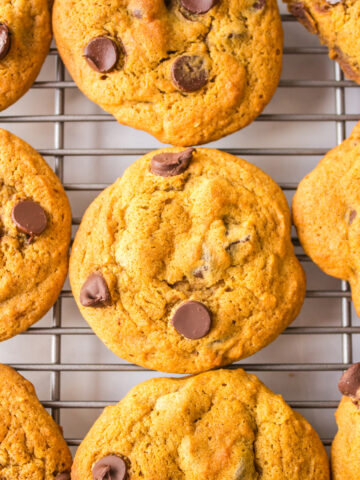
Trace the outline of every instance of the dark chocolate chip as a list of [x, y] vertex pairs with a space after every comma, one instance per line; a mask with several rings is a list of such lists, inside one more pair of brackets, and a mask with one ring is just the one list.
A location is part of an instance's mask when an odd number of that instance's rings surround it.
[[0, 23], [0, 60], [4, 59], [8, 53], [10, 49], [11, 42], [11, 38], [9, 29], [7, 25], [3, 23]]
[[106, 73], [112, 70], [116, 65], [119, 59], [119, 49], [117, 45], [114, 41], [109, 38], [105, 37], [98, 37], [91, 40], [86, 46], [84, 50], [84, 56], [91, 67], [96, 71], [100, 73]]
[[219, 0], [180, 0], [181, 5], [188, 11], [193, 14], [202, 14], [206, 13], [217, 4]]
[[179, 57], [175, 60], [172, 66], [172, 79], [177, 88], [186, 92], [193, 92], [201, 89], [208, 81], [208, 72], [205, 66], [204, 58], [197, 56], [184, 55], [186, 56]]
[[208, 266], [206, 265], [202, 265], [194, 270], [193, 273], [194, 277], [199, 278], [204, 278], [204, 272], [208, 271]]
[[189, 148], [181, 152], [175, 153], [162, 153], [154, 156], [151, 161], [150, 169], [153, 174], [159, 176], [165, 177], [169, 177], [179, 175], [187, 169], [192, 158], [193, 152], [196, 150], [193, 148]]
[[55, 477], [55, 480], [70, 480], [71, 478], [70, 473], [68, 472], [64, 472], [59, 474]]
[[250, 235], [247, 235], [246, 237], [240, 240], [237, 240], [230, 243], [226, 248], [226, 250], [230, 250], [233, 247], [239, 244], [245, 243], [249, 241], [250, 239]]
[[115, 455], [110, 455], [103, 458], [97, 462], [93, 468], [92, 472], [93, 480], [122, 480], [126, 479], [127, 475], [127, 465], [123, 459]]
[[346, 370], [342, 376], [338, 384], [339, 391], [344, 395], [360, 400], [360, 363], [356, 363]]
[[205, 336], [209, 333], [211, 326], [211, 316], [209, 311], [202, 303], [195, 301], [188, 301], [179, 307], [174, 314], [171, 322], [178, 333], [189, 339], [199, 339]]
[[111, 299], [110, 293], [106, 282], [104, 278], [101, 273], [91, 273], [83, 285], [80, 292], [80, 302], [83, 306], [90, 307], [98, 307], [105, 306], [109, 304]]
[[355, 210], [351, 210], [349, 214], [349, 225], [351, 225], [355, 219], [357, 215], [357, 211]]
[[12, 220], [20, 231], [27, 234], [31, 237], [35, 235], [39, 235], [46, 229], [47, 225], [47, 218], [45, 212], [41, 206], [37, 203], [30, 200], [26, 200], [18, 203], [14, 206], [11, 214]]
[[266, 4], [266, 0], [258, 0], [253, 4], [253, 8], [256, 10], [260, 10], [264, 8]]
[[298, 2], [289, 4], [288, 8], [290, 13], [297, 18], [300, 23], [311, 33], [317, 33], [317, 27], [315, 21], [303, 3]]

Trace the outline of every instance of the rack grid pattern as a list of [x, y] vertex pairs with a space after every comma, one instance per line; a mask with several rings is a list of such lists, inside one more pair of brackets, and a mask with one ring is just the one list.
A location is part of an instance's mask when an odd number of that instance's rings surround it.
[[[63, 290], [53, 309], [51, 326], [47, 328], [34, 326], [22, 335], [51, 335], [51, 359], [49, 363], [13, 364], [13, 367], [21, 371], [43, 371], [50, 372], [50, 400], [43, 402], [44, 406], [50, 409], [54, 419], [59, 422], [61, 409], [74, 408], [102, 408], [114, 402], [92, 401], [69, 401], [61, 400], [61, 372], [101, 371], [119, 371], [131, 373], [145, 370], [140, 367], [129, 364], [86, 364], [62, 363], [61, 352], [61, 344], [66, 341], [67, 335], [94, 335], [89, 327], [62, 327], [62, 299], [72, 297], [71, 291]], [[34, 84], [34, 89], [52, 89], [54, 93], [54, 115], [5, 115], [0, 117], [0, 123], [53, 123], [54, 149], [40, 149], [41, 155], [55, 157], [55, 170], [60, 179], [64, 181], [64, 157], [91, 156], [139, 156], [150, 150], [139, 148], [79, 149], [65, 148], [65, 127], [68, 122], [110, 122], [114, 119], [108, 114], [87, 115], [83, 114], [65, 114], [65, 89], [76, 88], [73, 82], [65, 80], [65, 69], [58, 55], [56, 48], [52, 48], [50, 54], [56, 58], [56, 81], [39, 81]], [[307, 298], [334, 298], [341, 299], [341, 326], [324, 327], [320, 326], [290, 327], [283, 334], [288, 335], [297, 335], [304, 334], [319, 335], [328, 334], [341, 335], [342, 343], [342, 357], [339, 363], [278, 363], [262, 364], [245, 362], [241, 366], [248, 370], [256, 372], [283, 371], [342, 371], [353, 361], [352, 352], [352, 334], [360, 334], [360, 326], [352, 326], [351, 310], [351, 296], [348, 283], [339, 281], [340, 288], [336, 290], [307, 290]], [[360, 120], [360, 115], [346, 113], [345, 100], [345, 88], [360, 88], [356, 83], [345, 80], [338, 65], [334, 63], [335, 75], [334, 80], [282, 80], [279, 87], [296, 88], [303, 87], [334, 88], [335, 113], [327, 114], [263, 114], [256, 121], [299, 122], [336, 122], [337, 142], [341, 143], [345, 138], [346, 122]], [[231, 148], [226, 151], [241, 156], [320, 156], [325, 154], [328, 149], [320, 148]], [[288, 402], [295, 408], [307, 409], [336, 408], [338, 402], [329, 400], [317, 401], [296, 401]], [[327, 49], [323, 47], [299, 47], [285, 47], [285, 55], [301, 54], [308, 55], [327, 55]], [[107, 184], [63, 183], [67, 191], [97, 192], [105, 188]], [[280, 184], [284, 191], [295, 191], [297, 184], [284, 182]], [[77, 446], [82, 439], [66, 438], [70, 446]], [[301, 253], [297, 255], [301, 262], [311, 262], [307, 256]], [[283, 22], [294, 22], [293, 18], [288, 15], [282, 15]], [[73, 224], [78, 225], [81, 218], [73, 218]], [[331, 439], [323, 438], [325, 445], [330, 445]], [[293, 238], [295, 246], [299, 246], [298, 240]]]

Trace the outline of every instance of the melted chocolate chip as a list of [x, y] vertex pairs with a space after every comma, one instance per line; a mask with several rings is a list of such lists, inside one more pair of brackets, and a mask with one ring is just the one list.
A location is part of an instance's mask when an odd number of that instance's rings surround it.
[[88, 307], [100, 307], [108, 305], [110, 303], [111, 299], [110, 293], [106, 282], [103, 276], [99, 273], [91, 273], [83, 285], [80, 292], [80, 302], [83, 306]]
[[0, 60], [4, 59], [7, 55], [10, 49], [11, 42], [11, 38], [9, 29], [7, 25], [3, 23], [0, 23]]
[[70, 474], [69, 472], [66, 472], [58, 474], [55, 478], [55, 480], [69, 480], [71, 479]]
[[176, 311], [172, 319], [172, 324], [178, 333], [189, 339], [198, 339], [202, 338], [208, 334], [211, 328], [211, 316], [209, 311], [202, 303], [195, 301], [188, 301], [180, 306]]
[[143, 18], [143, 14], [142, 10], [138, 9], [135, 9], [131, 12], [134, 17], [138, 19], [142, 19]]
[[351, 397], [355, 399], [360, 400], [360, 363], [356, 363], [346, 370], [342, 376], [338, 384], [339, 391], [344, 395]]
[[13, 209], [11, 214], [12, 220], [20, 231], [29, 235], [31, 239], [35, 235], [39, 235], [46, 229], [47, 225], [47, 218], [45, 212], [41, 206], [37, 203], [30, 200], [26, 200], [20, 202], [15, 205]]
[[317, 27], [315, 21], [303, 3], [297, 2], [295, 3], [291, 3], [288, 7], [290, 13], [297, 18], [300, 23], [311, 33], [317, 33]]
[[357, 215], [357, 211], [355, 210], [351, 210], [349, 214], [349, 225], [351, 225], [355, 219]]
[[193, 14], [202, 14], [206, 13], [217, 4], [219, 0], [180, 0], [181, 5], [188, 11]]
[[110, 455], [103, 458], [97, 462], [93, 468], [92, 472], [93, 480], [125, 480], [127, 476], [127, 465], [123, 459], [115, 455]]
[[172, 66], [172, 80], [176, 87], [185, 92], [193, 92], [201, 89], [208, 81], [208, 72], [205, 66], [204, 58], [194, 55], [195, 56], [184, 55], [186, 56], [179, 57], [175, 60]]
[[151, 173], [158, 176], [167, 177], [175, 176], [179, 175], [185, 171], [188, 167], [192, 158], [193, 152], [196, 150], [193, 148], [189, 148], [181, 152], [175, 153], [162, 153], [154, 156], [151, 161], [150, 167]]
[[258, 0], [253, 4], [253, 8], [256, 10], [262, 10], [264, 8], [266, 4], [266, 0]]
[[226, 248], [226, 250], [230, 250], [233, 247], [239, 244], [245, 243], [249, 241], [250, 241], [250, 235], [247, 235], [246, 237], [240, 240], [237, 240], [230, 243]]
[[91, 68], [100, 73], [106, 73], [111, 71], [116, 65], [119, 59], [119, 49], [117, 45], [114, 41], [109, 38], [105, 37], [98, 37], [91, 40], [86, 46], [84, 50], [84, 56]]

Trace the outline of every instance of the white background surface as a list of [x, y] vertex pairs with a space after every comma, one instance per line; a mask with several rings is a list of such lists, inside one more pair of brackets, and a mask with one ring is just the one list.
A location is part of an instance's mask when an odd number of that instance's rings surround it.
[[[212, 144], [215, 148], [322, 148], [326, 150], [336, 145], [336, 122], [256, 121], [246, 129]], [[342, 363], [342, 336], [338, 334], [308, 335], [282, 335], [272, 344], [243, 363], [302, 363]], [[131, 387], [148, 378], [163, 375], [155, 372], [94, 372], [61, 372], [61, 386], [60, 399], [64, 401], [119, 401]], [[65, 123], [65, 148], [159, 148], [161, 144], [145, 133], [124, 127], [113, 122], [93, 122]], [[288, 372], [288, 371], [256, 373], [269, 387], [289, 401], [336, 401], [341, 397], [336, 387], [341, 371]], [[318, 88], [280, 87], [264, 113], [335, 114], [335, 88]], [[79, 157], [64, 157], [64, 183], [112, 183], [136, 157], [83, 156]], [[124, 364], [93, 335], [61, 335], [61, 363], [66, 364]], [[51, 335], [20, 335], [0, 344], [0, 362], [11, 364], [38, 363], [48, 365], [51, 361]], [[259, 166], [278, 182], [297, 182], [317, 164], [321, 157], [305, 155], [283, 156], [261, 155], [243, 155], [245, 159]], [[284, 56], [283, 80], [322, 80], [335, 78], [335, 64], [324, 54], [288, 54]], [[292, 326], [341, 326], [342, 299], [307, 298], [301, 313]], [[2, 112], [2, 116], [35, 115], [54, 115], [55, 90], [34, 88], [8, 111]], [[4, 123], [0, 118], [0, 126], [18, 135], [39, 150], [54, 148], [54, 123]], [[60, 419], [66, 438], [81, 439], [102, 409], [61, 408]], [[317, 409], [307, 408], [300, 410], [314, 426], [322, 438], [329, 439], [335, 434], [334, 408]], [[284, 25], [286, 47], [319, 47], [319, 41], [296, 22], [286, 21]], [[340, 290], [341, 282], [322, 273], [312, 263], [304, 262], [308, 290]], [[100, 109], [89, 101], [75, 88], [67, 88], [65, 92], [65, 114], [102, 113]], [[51, 372], [26, 370], [23, 374], [34, 383], [41, 401], [50, 400]], [[62, 303], [62, 327], [87, 327], [72, 298], [63, 298]], [[73, 192], [69, 193], [74, 217], [80, 217], [97, 192]], [[345, 89], [346, 113], [360, 114], [360, 86]], [[56, 55], [48, 57], [38, 81], [55, 80]], [[352, 336], [353, 361], [359, 361], [359, 335]], [[35, 327], [47, 327], [51, 325], [52, 311]], [[353, 311], [352, 319], [354, 327], [360, 325], [359, 320]], [[346, 126], [348, 135], [354, 123], [347, 122]], [[55, 159], [46, 157], [52, 167]], [[290, 202], [293, 191], [286, 191]]]

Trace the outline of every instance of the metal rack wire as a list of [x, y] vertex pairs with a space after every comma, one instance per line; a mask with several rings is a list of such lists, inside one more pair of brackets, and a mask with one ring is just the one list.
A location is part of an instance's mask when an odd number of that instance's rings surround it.
[[[65, 114], [65, 90], [75, 88], [75, 83], [65, 80], [65, 70], [56, 50], [54, 47], [49, 54], [56, 57], [56, 81], [39, 81], [34, 84], [34, 89], [53, 89], [55, 102], [53, 115], [5, 115], [0, 117], [0, 123], [52, 123], [54, 130], [54, 148], [40, 149], [41, 155], [55, 157], [55, 170], [67, 191], [97, 192], [105, 188], [107, 184], [64, 183], [64, 158], [68, 156], [76, 157], [117, 156], [140, 156], [151, 149], [134, 148], [82, 149], [65, 148], [65, 125], [69, 122], [113, 122], [113, 118], [107, 114], [88, 115], [84, 114]], [[51, 360], [47, 363], [15, 364], [11, 366], [22, 371], [39, 371], [50, 372], [50, 400], [43, 402], [44, 406], [50, 409], [54, 419], [59, 422], [61, 409], [102, 408], [114, 402], [94, 401], [66, 401], [61, 399], [61, 372], [114, 371], [131, 372], [144, 371], [141, 367], [125, 363], [87, 364], [63, 363], [61, 355], [61, 345], [68, 335], [93, 335], [91, 329], [86, 327], [62, 327], [62, 300], [72, 296], [70, 290], [63, 290], [53, 309], [51, 326], [47, 327], [34, 326], [23, 334], [28, 336], [47, 335], [51, 337]], [[243, 363], [242, 367], [254, 372], [303, 371], [341, 371], [352, 362], [352, 334], [360, 334], [360, 326], [352, 326], [350, 289], [346, 282], [341, 282], [341, 288], [334, 290], [307, 290], [306, 298], [332, 298], [341, 299], [342, 310], [341, 325], [329, 327], [319, 326], [289, 327], [283, 335], [322, 335], [327, 334], [342, 336], [342, 357], [340, 363]], [[335, 113], [325, 114], [263, 114], [256, 121], [299, 122], [336, 122], [337, 142], [341, 143], [345, 138], [346, 121], [359, 121], [360, 114], [346, 114], [345, 99], [345, 88], [360, 88], [355, 83], [345, 80], [338, 65], [334, 63], [335, 73], [335, 80], [282, 80], [279, 87], [296, 88], [334, 88], [335, 96]], [[327, 151], [323, 148], [231, 148], [226, 150], [238, 156], [323, 156]], [[294, 408], [307, 409], [336, 408], [338, 402], [326, 400], [320, 401], [296, 401], [289, 402]], [[299, 47], [285, 47], [285, 55], [327, 55], [327, 50], [322, 47]], [[294, 183], [282, 182], [281, 186], [284, 191], [294, 191], [298, 185]], [[67, 438], [69, 445], [74, 446], [78, 445], [81, 439]], [[302, 262], [311, 262], [305, 254], [299, 252], [298, 257]], [[283, 14], [283, 22], [294, 22], [293, 17]], [[81, 218], [73, 218], [73, 224], [78, 225]], [[331, 439], [323, 438], [325, 445], [330, 445]], [[299, 246], [298, 240], [293, 238], [295, 246]]]

